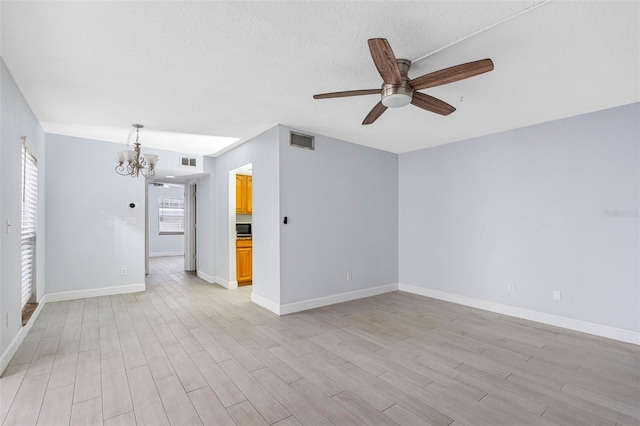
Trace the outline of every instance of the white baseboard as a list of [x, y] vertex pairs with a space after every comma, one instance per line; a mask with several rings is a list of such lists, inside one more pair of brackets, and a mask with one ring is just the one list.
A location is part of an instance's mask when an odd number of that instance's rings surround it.
[[230, 289], [234, 289], [238, 288], [238, 284], [237, 281], [228, 281], [220, 277], [215, 276], [217, 277], [214, 277], [214, 282], [220, 285], [225, 288]]
[[468, 297], [455, 294], [401, 283], [398, 290], [485, 310], [518, 318], [524, 319], [594, 335], [624, 342], [640, 345], [640, 332], [633, 331], [575, 319], [493, 302]]
[[171, 251], [167, 252], [157, 252], [149, 253], [149, 257], [156, 257], [175, 256], [184, 256], [184, 251]]
[[205, 281], [209, 283], [215, 283], [215, 277], [204, 272], [200, 270], [197, 270], [197, 276]]
[[9, 345], [0, 358], [0, 375], [4, 374], [4, 371], [22, 343], [35, 322], [47, 301], [47, 295], [45, 295], [38, 301], [38, 305], [31, 317], [25, 326], [21, 326], [14, 338]]
[[197, 270], [197, 276], [202, 279], [209, 283], [213, 284], [217, 284], [225, 288], [230, 289], [234, 289], [238, 287], [237, 281], [232, 281], [230, 282], [220, 277], [210, 275], [200, 270]]
[[352, 291], [318, 298], [283, 304], [279, 305], [279, 315], [285, 315], [291, 313], [307, 310], [320, 307], [344, 302], [382, 294], [398, 290], [398, 284], [389, 284], [381, 286], [359, 290]]
[[146, 290], [146, 286], [145, 282], [140, 284], [133, 284], [121, 286], [108, 287], [74, 291], [53, 293], [45, 294], [47, 302], [53, 302], [64, 301], [87, 298], [112, 295], [142, 292]]
[[280, 305], [270, 300], [256, 294], [252, 292], [251, 297], [251, 301], [277, 314], [280, 315]]

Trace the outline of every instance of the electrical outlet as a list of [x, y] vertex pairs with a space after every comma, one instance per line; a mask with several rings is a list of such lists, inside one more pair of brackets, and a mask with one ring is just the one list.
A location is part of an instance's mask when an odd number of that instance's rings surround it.
[[561, 291], [559, 290], [554, 290], [552, 294], [552, 297], [554, 301], [560, 301], [561, 299]]
[[352, 278], [352, 274], [351, 272], [347, 272], [346, 274], [346, 278], [347, 280], [351, 280]]
[[125, 268], [121, 268], [121, 274], [122, 276], [126, 276], [127, 274], [127, 269]]
[[515, 293], [516, 291], [516, 284], [512, 283], [510, 283], [509, 285], [508, 283], [507, 289], [509, 293]]

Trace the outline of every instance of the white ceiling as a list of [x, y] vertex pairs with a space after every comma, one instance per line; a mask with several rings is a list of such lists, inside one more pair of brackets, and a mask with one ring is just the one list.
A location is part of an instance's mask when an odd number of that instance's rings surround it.
[[[243, 141], [279, 124], [399, 153], [640, 101], [640, 2], [491, 1], [381, 2], [46, 2], [2, 1], [2, 56], [45, 131], [122, 142], [134, 122], [144, 123], [145, 131], [166, 132], [170, 140], [174, 133], [239, 138]], [[359, 124], [379, 98], [368, 96], [313, 101], [312, 94], [334, 91], [377, 88], [382, 82], [371, 60], [366, 40], [375, 37], [387, 37], [398, 58], [422, 59], [411, 66], [410, 77], [469, 61], [491, 57], [496, 70], [473, 78], [424, 91], [455, 106], [459, 110], [445, 118], [411, 106], [389, 110], [370, 127]], [[177, 136], [173, 149], [186, 152]], [[141, 135], [143, 146], [153, 144]], [[220, 148], [204, 148], [211, 155]], [[99, 136], [100, 129], [111, 136]]]

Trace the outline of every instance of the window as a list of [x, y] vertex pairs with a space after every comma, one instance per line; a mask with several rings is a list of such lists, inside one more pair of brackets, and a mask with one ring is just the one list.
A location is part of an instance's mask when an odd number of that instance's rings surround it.
[[159, 197], [159, 228], [158, 230], [160, 235], [184, 234], [184, 198], [175, 198]]
[[26, 305], [31, 298], [35, 274], [36, 232], [37, 206], [37, 161], [35, 157], [28, 147], [26, 138], [22, 138], [22, 209], [21, 232], [21, 267], [22, 271], [21, 292], [22, 308]]

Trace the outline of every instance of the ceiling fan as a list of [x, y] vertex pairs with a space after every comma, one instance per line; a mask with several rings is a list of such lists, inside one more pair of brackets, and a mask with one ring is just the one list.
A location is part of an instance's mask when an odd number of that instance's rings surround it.
[[377, 94], [381, 96], [381, 101], [377, 103], [365, 118], [362, 124], [366, 125], [371, 124], [385, 112], [388, 107], [394, 108], [405, 106], [410, 103], [418, 107], [437, 114], [448, 115], [455, 111], [454, 107], [443, 101], [418, 91], [424, 89], [450, 83], [472, 77], [493, 70], [494, 66], [491, 59], [485, 59], [462, 64], [429, 73], [413, 79], [408, 77], [411, 61], [404, 59], [396, 59], [394, 54], [387, 40], [383, 38], [368, 39], [369, 48], [375, 65], [383, 80], [382, 89], [353, 90], [313, 95], [313, 99], [322, 99]]

